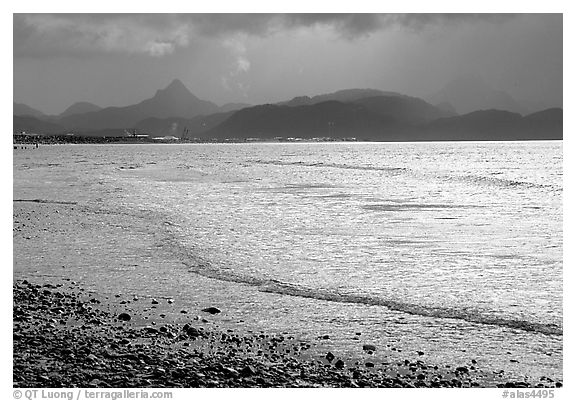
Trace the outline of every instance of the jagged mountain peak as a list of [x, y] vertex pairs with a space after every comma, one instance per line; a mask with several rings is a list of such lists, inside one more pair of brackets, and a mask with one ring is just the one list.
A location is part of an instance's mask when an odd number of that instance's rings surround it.
[[110, 107], [94, 112], [79, 114], [62, 118], [59, 122], [72, 129], [91, 129], [132, 128], [140, 121], [147, 118], [167, 118], [172, 117], [191, 118], [198, 115], [215, 113], [219, 108], [214, 103], [197, 98], [179, 79], [174, 79], [168, 86], [157, 91], [153, 97], [132, 105], [123, 107]]
[[172, 91], [175, 90], [184, 90], [182, 89], [188, 90], [185, 85], [184, 85], [180, 79], [174, 78], [171, 82], [164, 90]]
[[181, 97], [183, 96], [196, 98], [184, 84], [178, 79], [174, 79], [168, 86], [163, 89], [161, 89], [156, 92], [156, 96], [164, 96]]

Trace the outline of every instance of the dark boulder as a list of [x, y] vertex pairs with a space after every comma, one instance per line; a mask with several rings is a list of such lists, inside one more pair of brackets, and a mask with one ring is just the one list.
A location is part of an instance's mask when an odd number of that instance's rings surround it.
[[244, 367], [240, 372], [241, 375], [247, 377], [247, 376], [251, 376], [256, 374], [256, 372], [252, 366], [248, 365]]
[[216, 314], [221, 313], [221, 310], [215, 307], [209, 307], [201, 310], [204, 312], [206, 312], [212, 314]]
[[130, 321], [131, 319], [131, 315], [127, 313], [121, 313], [118, 315], [118, 319], [122, 321]]

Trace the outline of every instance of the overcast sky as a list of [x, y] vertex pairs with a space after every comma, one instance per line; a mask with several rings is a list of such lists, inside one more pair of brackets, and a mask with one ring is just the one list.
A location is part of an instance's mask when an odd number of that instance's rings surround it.
[[230, 102], [263, 103], [290, 99], [295, 96], [325, 93], [346, 88], [375, 88], [424, 97], [438, 91], [448, 82], [463, 75], [478, 75], [495, 88], [504, 90], [517, 99], [541, 102], [549, 107], [562, 105], [562, 16], [558, 14], [498, 15], [442, 14], [297, 14], [279, 15], [257, 14], [147, 14], [141, 15], [115, 14], [14, 14], [14, 101], [24, 103], [49, 114], [58, 114], [74, 102], [87, 101], [102, 106], [126, 106], [153, 96], [156, 90], [166, 86], [177, 77], [198, 97], [220, 104]]

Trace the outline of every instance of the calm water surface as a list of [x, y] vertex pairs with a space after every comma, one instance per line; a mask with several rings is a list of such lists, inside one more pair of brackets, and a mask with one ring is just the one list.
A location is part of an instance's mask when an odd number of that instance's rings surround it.
[[119, 228], [98, 241], [96, 232], [78, 227], [75, 243], [97, 241], [97, 248], [111, 257], [109, 264], [100, 263], [97, 249], [72, 257], [84, 279], [102, 287], [96, 278], [117, 274], [119, 279], [108, 286], [110, 291], [122, 285], [149, 292], [151, 277], [162, 292], [176, 292], [193, 303], [208, 299], [229, 309], [228, 323], [255, 329], [296, 332], [304, 337], [330, 332], [334, 344], [353, 355], [358, 346], [353, 333], [360, 330], [371, 341], [398, 343], [396, 348], [423, 349], [433, 358], [457, 362], [475, 357], [494, 369], [505, 368], [521, 376], [546, 374], [562, 378], [562, 142], [519, 142], [515, 143], [433, 143], [419, 144], [369, 143], [287, 144], [48, 146], [14, 153], [14, 199], [40, 199], [77, 202], [86, 208], [86, 219]]

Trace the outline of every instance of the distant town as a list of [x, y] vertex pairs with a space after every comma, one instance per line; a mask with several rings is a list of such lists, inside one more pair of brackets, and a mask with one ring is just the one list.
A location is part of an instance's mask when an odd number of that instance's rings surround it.
[[44, 144], [97, 144], [112, 143], [123, 144], [154, 143], [163, 144], [186, 143], [244, 143], [267, 142], [354, 142], [358, 139], [354, 137], [341, 138], [321, 137], [306, 138], [292, 137], [256, 138], [179, 138], [174, 136], [154, 137], [144, 134], [135, 134], [123, 136], [91, 136], [71, 134], [59, 135], [45, 135], [22, 132], [13, 134], [13, 139], [14, 149], [27, 145]]

